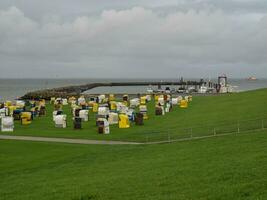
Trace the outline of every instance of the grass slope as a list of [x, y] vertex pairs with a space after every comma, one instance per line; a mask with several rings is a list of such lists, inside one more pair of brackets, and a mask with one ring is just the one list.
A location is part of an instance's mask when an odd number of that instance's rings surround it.
[[155, 116], [154, 111], [154, 102], [151, 102], [148, 106], [149, 116], [149, 120], [146, 120], [144, 126], [135, 126], [134, 123], [130, 129], [120, 129], [115, 125], [111, 126], [111, 135], [101, 135], [97, 134], [97, 129], [95, 123], [94, 115], [91, 114], [91, 120], [87, 123], [83, 123], [83, 130], [73, 130], [70, 108], [66, 106], [64, 109], [68, 116], [68, 128], [64, 129], [56, 129], [52, 120], [52, 105], [47, 105], [48, 113], [47, 117], [36, 118], [32, 124], [28, 126], [23, 126], [18, 122], [16, 122], [15, 132], [11, 134], [20, 135], [30, 135], [56, 137], [83, 138], [95, 139], [114, 140], [142, 141], [151, 140], [166, 140], [169, 134], [174, 139], [185, 137], [189, 137], [191, 133], [191, 127], [193, 127], [193, 135], [197, 136], [213, 134], [214, 128], [215, 126], [217, 133], [223, 133], [237, 130], [237, 122], [241, 120], [240, 125], [240, 130], [254, 129], [262, 126], [261, 120], [246, 122], [241, 122], [243, 120], [266, 117], [264, 123], [267, 128], [267, 88], [259, 90], [233, 94], [229, 94], [217, 96], [198, 96], [194, 98], [188, 109], [183, 110], [177, 107], [174, 108], [173, 112], [168, 113], [164, 116]]
[[267, 192], [266, 188], [267, 180], [267, 131], [250, 134], [244, 134], [194, 141], [160, 145], [132, 146], [108, 146], [56, 144], [8, 141], [0, 141], [0, 199], [41, 200], [69, 200], [90, 199], [129, 200], [169, 199], [192, 200], [267, 200]]

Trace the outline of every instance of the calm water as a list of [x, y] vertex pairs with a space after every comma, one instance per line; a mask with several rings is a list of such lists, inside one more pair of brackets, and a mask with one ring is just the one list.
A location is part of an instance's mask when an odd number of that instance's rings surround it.
[[[37, 90], [42, 89], [58, 87], [72, 85], [76, 85], [89, 83], [96, 82], [111, 82], [134, 81], [146, 81], [143, 79], [130, 80], [122, 79], [64, 79], [57, 79], [59, 80], [51, 79], [0, 79], [0, 101], [3, 101], [9, 99], [11, 100], [23, 95], [28, 92]], [[147, 86], [122, 86], [118, 87], [102, 87], [94, 88], [86, 93], [139, 93], [146, 92]], [[256, 89], [261, 88], [267, 88], [267, 79], [262, 79], [255, 81], [248, 81], [244, 79], [229, 79], [229, 83], [234, 86], [238, 86], [235, 89], [238, 91], [243, 91]], [[153, 81], [161, 81], [158, 79], [153, 79]], [[145, 80], [149, 81], [148, 79]]]

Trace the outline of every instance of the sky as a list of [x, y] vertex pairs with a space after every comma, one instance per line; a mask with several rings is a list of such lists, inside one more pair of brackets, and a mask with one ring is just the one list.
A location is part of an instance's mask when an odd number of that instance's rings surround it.
[[179, 77], [212, 78], [225, 74], [229, 77], [238, 78], [245, 78], [250, 76], [267, 77], [267, 0], [261, 0], [134, 0], [46, 0], [0, 0], [0, 78], [175, 78]]

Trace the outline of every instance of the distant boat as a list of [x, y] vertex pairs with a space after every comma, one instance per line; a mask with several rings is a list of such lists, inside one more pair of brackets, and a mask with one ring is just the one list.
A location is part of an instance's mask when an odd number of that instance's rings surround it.
[[199, 93], [203, 93], [201, 94], [207, 93], [208, 89], [206, 86], [201, 86], [199, 90]]
[[248, 78], [247, 79], [247, 80], [252, 81], [258, 80], [256, 77], [252, 76]]
[[150, 87], [148, 88], [147, 89], [148, 94], [149, 93], [153, 93], [154, 92], [152, 88]]

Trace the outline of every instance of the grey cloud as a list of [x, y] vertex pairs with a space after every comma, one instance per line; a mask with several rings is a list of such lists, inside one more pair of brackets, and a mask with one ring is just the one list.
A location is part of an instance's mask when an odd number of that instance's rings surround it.
[[[219, 73], [227, 72], [233, 76], [240, 76], [240, 70], [244, 70], [244, 75], [255, 72], [262, 77], [266, 72], [267, 54], [267, 18], [264, 13], [264, 9], [257, 12], [256, 5], [252, 13], [248, 7], [252, 1], [231, 0], [223, 4], [218, 1], [190, 1], [170, 1], [166, 3], [159, 1], [152, 6], [152, 1], [138, 1], [142, 6], [119, 9], [107, 9], [113, 5], [104, 2], [102, 7], [96, 1], [92, 3], [95, 7], [91, 11], [103, 9], [96, 14], [85, 14], [73, 15], [71, 19], [64, 18], [61, 14], [57, 15], [53, 10], [43, 10], [42, 20], [15, 6], [5, 8], [0, 10], [0, 48], [1, 72], [0, 77], [25, 77], [29, 76], [44, 77], [133, 77], [175, 77], [179, 75], [192, 76], [215, 76]], [[247, 12], [236, 13], [227, 11], [227, 5], [243, 5], [242, 9]], [[168, 12], [164, 9], [170, 5], [179, 6], [187, 6], [187, 10], [175, 10]], [[76, 5], [78, 14], [84, 9]], [[158, 12], [159, 8], [162, 8], [162, 12]], [[120, 1], [115, 1], [115, 6]], [[262, 5], [259, 0], [257, 5]], [[68, 4], [64, 7], [72, 7]], [[47, 7], [51, 6], [44, 3]]]

